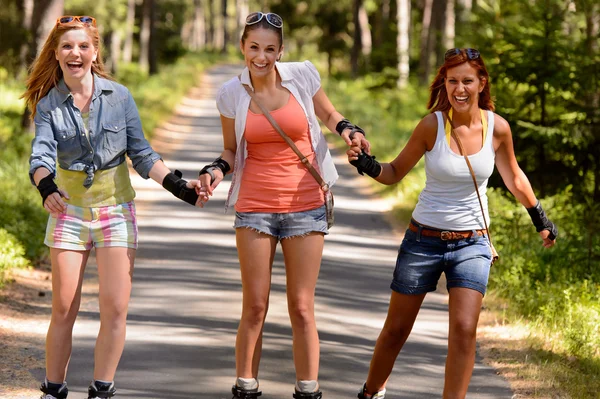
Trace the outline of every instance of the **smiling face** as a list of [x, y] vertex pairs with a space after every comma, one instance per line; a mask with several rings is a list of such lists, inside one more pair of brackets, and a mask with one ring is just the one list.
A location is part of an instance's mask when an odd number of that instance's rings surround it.
[[57, 49], [55, 51], [55, 55], [65, 78], [81, 79], [90, 73], [92, 64], [97, 59], [97, 50], [93, 45], [92, 40], [85, 29], [73, 29], [64, 33], [59, 40]]
[[259, 77], [263, 77], [273, 72], [275, 63], [279, 59], [283, 52], [283, 46], [277, 33], [272, 30], [260, 28], [249, 31], [245, 40], [240, 43], [241, 50], [244, 55], [245, 63], [249, 70], [252, 76]]
[[467, 112], [473, 107], [478, 105], [479, 95], [482, 91], [485, 85], [485, 80], [478, 77], [477, 70], [471, 66], [468, 62], [466, 62], [447, 70], [445, 82], [445, 87], [448, 94], [448, 99], [452, 107], [459, 112]]

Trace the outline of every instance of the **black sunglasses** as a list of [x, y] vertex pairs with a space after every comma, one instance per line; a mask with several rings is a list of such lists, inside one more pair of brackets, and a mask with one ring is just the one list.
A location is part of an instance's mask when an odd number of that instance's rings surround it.
[[276, 28], [281, 29], [283, 25], [283, 20], [278, 14], [272, 13], [253, 12], [246, 17], [246, 25], [252, 25], [260, 22], [265, 17], [268, 23]]
[[467, 56], [469, 60], [474, 60], [480, 58], [480, 53], [477, 49], [469, 48], [463, 48], [465, 49], [457, 48], [454, 48], [447, 50], [445, 54], [445, 60], [447, 60], [452, 57], [458, 55], [462, 53], [462, 51], [465, 51]]

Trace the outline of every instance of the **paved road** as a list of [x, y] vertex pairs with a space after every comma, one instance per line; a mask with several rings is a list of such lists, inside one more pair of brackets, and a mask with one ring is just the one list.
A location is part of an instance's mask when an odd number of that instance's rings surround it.
[[[141, 244], [137, 257], [126, 347], [117, 377], [120, 398], [226, 398], [234, 378], [234, 343], [241, 306], [241, 290], [232, 216], [222, 213], [229, 180], [223, 183], [205, 209], [195, 209], [179, 201], [156, 184], [132, 175], [136, 191]], [[365, 181], [358, 178], [340, 155], [336, 160], [342, 178], [333, 190], [336, 196], [336, 224], [327, 238], [317, 292], [316, 311], [321, 343], [321, 363], [320, 382], [326, 399], [353, 398], [365, 379], [374, 343], [383, 324], [390, 294], [389, 285], [401, 237], [393, 231], [384, 214], [389, 205], [368, 192]], [[168, 167], [182, 169], [186, 178], [193, 178], [201, 167], [218, 156], [222, 147], [219, 119], [214, 100], [217, 88], [226, 80], [239, 73], [239, 67], [221, 66], [207, 74], [199, 89], [193, 90], [177, 109], [176, 114], [152, 144], [162, 153]], [[433, 293], [427, 297], [412, 334], [397, 362], [388, 386], [389, 399], [441, 398], [447, 335], [447, 297], [442, 293]], [[291, 398], [295, 377], [291, 355], [291, 331], [286, 307], [283, 260], [279, 250], [275, 260], [269, 315], [266, 321], [260, 379], [265, 399]], [[92, 306], [82, 310], [75, 329], [74, 349], [69, 372], [69, 384], [74, 397], [80, 397], [89, 382], [98, 323], [97, 308]], [[468, 398], [477, 399], [511, 398], [512, 394], [507, 383], [478, 359]]]

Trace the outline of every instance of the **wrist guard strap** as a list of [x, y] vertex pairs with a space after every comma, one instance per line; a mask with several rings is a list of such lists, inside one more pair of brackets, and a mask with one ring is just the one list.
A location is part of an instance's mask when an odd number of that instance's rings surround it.
[[357, 160], [350, 161], [350, 164], [356, 167], [360, 175], [364, 175], [364, 173], [373, 178], [377, 178], [381, 174], [382, 168], [379, 162], [375, 160], [375, 156], [368, 155], [362, 151]]
[[203, 167], [199, 173], [199, 176], [208, 173], [211, 177], [211, 184], [213, 184], [215, 179], [215, 174], [214, 176], [213, 170], [216, 168], [220, 169], [224, 177], [231, 169], [230, 164], [219, 156], [215, 161]]
[[555, 224], [548, 219], [545, 212], [542, 207], [540, 201], [538, 200], [537, 204], [533, 207], [527, 209], [528, 212], [535, 227], [537, 232], [540, 232], [547, 229], [550, 233], [549, 238], [554, 241], [558, 233], [558, 230]]
[[44, 204], [47, 197], [52, 194], [59, 191], [57, 186], [54, 181], [54, 174], [50, 174], [39, 181], [37, 188], [42, 198], [42, 205]]
[[179, 170], [175, 170], [174, 173], [170, 173], [166, 175], [162, 183], [162, 186], [176, 197], [187, 203], [191, 205], [195, 205], [198, 198], [198, 196], [193, 188], [188, 188], [186, 185], [187, 181], [181, 178], [182, 174]]
[[363, 134], [366, 137], [364, 130], [357, 125], [355, 125], [349, 121], [350, 120], [344, 118], [344, 119], [337, 123], [336, 128], [336, 130], [340, 136], [344, 130], [348, 128], [351, 129], [350, 138], [351, 139], [353, 139], [353, 136], [355, 132], [359, 132]]

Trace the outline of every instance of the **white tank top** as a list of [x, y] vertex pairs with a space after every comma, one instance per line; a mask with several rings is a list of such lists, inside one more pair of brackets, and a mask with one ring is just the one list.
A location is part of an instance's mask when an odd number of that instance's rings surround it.
[[[442, 112], [435, 112], [438, 122], [437, 136], [435, 144], [431, 151], [426, 151], [425, 156], [426, 184], [421, 194], [412, 215], [413, 219], [422, 224], [440, 229], [455, 231], [478, 229], [485, 228], [478, 199], [470, 173], [464, 157], [452, 151], [446, 140], [444, 124]], [[493, 111], [487, 111], [488, 127], [485, 141], [480, 151], [468, 157], [475, 174], [487, 222], [490, 224], [486, 191], [488, 179], [494, 170], [495, 156], [493, 145], [494, 115]]]

